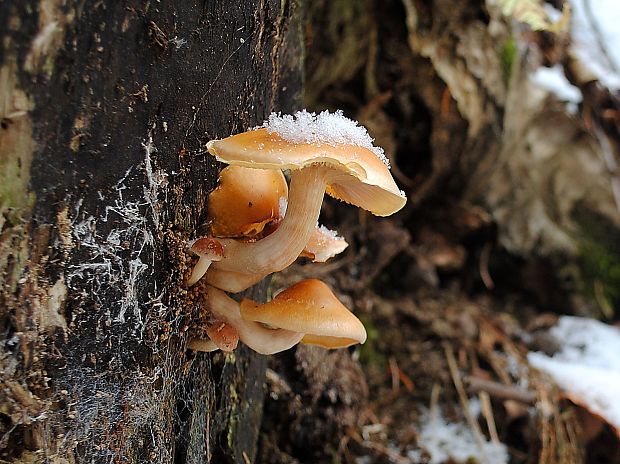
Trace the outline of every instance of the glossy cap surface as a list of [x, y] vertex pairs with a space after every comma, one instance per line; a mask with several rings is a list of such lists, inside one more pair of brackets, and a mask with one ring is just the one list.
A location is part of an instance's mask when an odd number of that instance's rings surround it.
[[365, 328], [356, 316], [340, 302], [327, 285], [317, 279], [307, 279], [296, 284], [280, 293], [269, 302], [264, 304], [259, 304], [247, 299], [242, 300], [240, 307], [241, 314], [244, 319], [263, 323], [273, 327], [281, 328], [306, 334], [308, 342], [331, 348], [344, 347], [356, 343], [364, 343], [367, 337]]
[[208, 151], [220, 161], [230, 164], [262, 169], [297, 170], [316, 164], [332, 167], [334, 171], [326, 190], [329, 195], [367, 210], [378, 216], [388, 216], [401, 209], [407, 201], [404, 193], [400, 191], [391, 175], [388, 167], [377, 155], [367, 148], [355, 145], [346, 144], [292, 143], [265, 128], [261, 128], [228, 137], [224, 139], [210, 141], [207, 145]]

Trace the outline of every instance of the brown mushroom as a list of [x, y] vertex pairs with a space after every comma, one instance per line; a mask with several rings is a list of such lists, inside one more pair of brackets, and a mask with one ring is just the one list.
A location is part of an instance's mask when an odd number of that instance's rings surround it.
[[289, 265], [300, 255], [315, 230], [325, 191], [332, 196], [366, 209], [377, 215], [384, 216], [392, 214], [402, 208], [406, 201], [404, 193], [399, 190], [389, 172], [389, 168], [376, 152], [365, 146], [357, 145], [355, 139], [350, 143], [332, 143], [327, 136], [325, 143], [317, 141], [296, 143], [288, 140], [281, 134], [263, 128], [209, 142], [207, 148], [218, 160], [226, 163], [256, 168], [280, 170], [289, 169], [291, 174], [287, 212], [276, 231], [259, 241], [247, 243], [232, 239], [221, 239], [225, 257], [207, 274], [207, 282], [212, 281], [211, 277], [217, 270], [232, 271], [249, 275], [263, 276], [283, 269]]
[[269, 222], [280, 219], [282, 210], [288, 196], [288, 187], [283, 173], [279, 170], [266, 170], [232, 165], [224, 168], [219, 174], [219, 184], [208, 196], [208, 218], [213, 237], [234, 237], [251, 238], [260, 234]]
[[316, 279], [306, 279], [279, 293], [271, 302], [259, 304], [247, 299], [242, 300], [240, 306], [241, 315], [245, 320], [259, 322], [272, 327], [284, 329], [305, 334], [303, 338], [304, 343], [320, 345], [325, 348], [336, 348], [345, 347], [358, 343], [364, 343], [367, 337], [365, 328], [356, 316], [342, 304], [325, 283]]
[[329, 229], [324, 226], [317, 226], [305, 247], [300, 256], [308, 258], [314, 262], [318, 262], [322, 263], [345, 250], [349, 245], [343, 237], [338, 236], [337, 232]]
[[303, 338], [304, 334], [278, 328], [274, 329], [268, 328], [256, 322], [246, 320], [241, 317], [239, 303], [230, 297], [223, 291], [213, 287], [209, 286], [206, 291], [207, 297], [206, 303], [214, 318], [225, 322], [236, 329], [240, 340], [256, 352], [263, 354], [273, 354], [290, 348], [296, 344]]
[[[212, 235], [219, 237], [253, 239], [268, 235], [276, 230], [286, 210], [288, 193], [286, 181], [281, 171], [275, 170], [253, 169], [232, 165], [222, 169], [218, 186], [209, 196], [209, 218]], [[315, 262], [324, 262], [344, 250], [348, 246], [347, 242], [334, 231], [318, 225], [300, 256], [311, 259]], [[228, 291], [239, 292], [253, 285], [262, 279], [265, 275], [251, 275], [233, 272], [222, 271], [214, 273], [210, 280], [210, 284], [216, 287], [224, 286]], [[202, 276], [201, 272], [205, 270], [204, 263], [199, 261], [190, 281], [192, 285]]]
[[[330, 230], [323, 226], [317, 226], [308, 243], [300, 255], [300, 257], [305, 257], [310, 259], [314, 262], [322, 263], [345, 250], [349, 246], [344, 238], [338, 236], [336, 232]], [[233, 293], [240, 292], [252, 286], [266, 276], [260, 275], [252, 275], [232, 271], [214, 270], [209, 277], [209, 281], [210, 285], [220, 288], [224, 288]]]

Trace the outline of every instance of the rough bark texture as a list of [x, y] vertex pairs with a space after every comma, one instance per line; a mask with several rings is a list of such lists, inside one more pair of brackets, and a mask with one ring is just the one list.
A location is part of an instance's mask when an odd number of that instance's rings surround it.
[[199, 234], [206, 215], [206, 197], [216, 181], [219, 166], [203, 149], [205, 141], [257, 125], [273, 110], [295, 110], [300, 90], [300, 7], [295, 1], [275, 0], [220, 2], [86, 2], [54, 0], [0, 2], [0, 168], [0, 260], [3, 269], [0, 302], [0, 459], [23, 462], [245, 462], [253, 460], [263, 394], [264, 359], [242, 348], [229, 356], [186, 353], [186, 335], [197, 332], [201, 316], [198, 290], [188, 291], [183, 285], [193, 258], [185, 250], [187, 240]]

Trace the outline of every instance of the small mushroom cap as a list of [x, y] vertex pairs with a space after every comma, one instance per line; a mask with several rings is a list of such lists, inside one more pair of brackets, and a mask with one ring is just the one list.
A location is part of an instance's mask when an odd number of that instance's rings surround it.
[[235, 327], [225, 321], [217, 320], [209, 324], [206, 328], [206, 332], [210, 339], [215, 345], [223, 351], [232, 351], [237, 347], [239, 339], [239, 334]]
[[211, 192], [208, 198], [208, 211], [212, 234], [221, 237], [232, 237], [253, 236], [259, 234], [270, 221], [279, 219], [282, 199], [286, 199], [288, 195], [288, 187], [283, 173], [279, 170], [252, 169], [247, 167], [230, 165], [220, 171], [218, 187]]
[[223, 257], [223, 247], [220, 242], [221, 241], [208, 237], [202, 237], [195, 240], [190, 244], [190, 250], [202, 258], [206, 258], [210, 261], [220, 261]]
[[306, 334], [309, 340], [325, 340], [325, 344], [317, 343], [327, 347], [335, 347], [336, 339], [341, 339], [341, 346], [348, 346], [355, 343], [364, 343], [367, 336], [365, 328], [358, 318], [341, 303], [326, 284], [316, 279], [306, 279], [279, 293], [271, 302], [259, 304], [247, 299], [242, 300], [240, 306], [241, 315], [244, 319], [263, 323], [273, 327], [281, 328]]
[[213, 261], [220, 261], [223, 257], [223, 246], [219, 240], [208, 237], [202, 237], [190, 243], [190, 250], [199, 256], [199, 260], [195, 265], [187, 282], [188, 286], [194, 285], [207, 271]]
[[230, 164], [263, 169], [296, 170], [315, 164], [320, 164], [332, 167], [336, 170], [326, 190], [329, 195], [367, 210], [378, 216], [387, 216], [401, 209], [406, 202], [406, 198], [396, 185], [386, 164], [368, 148], [349, 144], [293, 143], [285, 140], [276, 133], [270, 133], [266, 127], [231, 136], [224, 139], [210, 141], [207, 145], [207, 150], [220, 161]]
[[323, 226], [318, 226], [313, 233], [305, 248], [300, 255], [302, 257], [308, 258], [315, 262], [324, 262], [342, 252], [348, 247], [348, 244], [344, 238], [337, 235], [337, 232], [331, 230]]

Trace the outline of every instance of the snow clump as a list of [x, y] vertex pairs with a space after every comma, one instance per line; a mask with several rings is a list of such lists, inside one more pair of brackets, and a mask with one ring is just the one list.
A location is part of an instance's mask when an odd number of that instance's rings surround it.
[[486, 462], [494, 464], [506, 464], [510, 461], [506, 445], [485, 440], [478, 442], [471, 429], [462, 423], [447, 422], [438, 410], [434, 415], [427, 411], [422, 416], [420, 423], [417, 443], [421, 450], [409, 450], [406, 456], [418, 463], [422, 458], [422, 450], [429, 455], [428, 464], [441, 464], [447, 462], [464, 463], [473, 462]]
[[620, 361], [620, 329], [592, 319], [568, 316], [561, 316], [557, 325], [550, 330], [550, 335], [560, 343], [561, 349], [551, 357], [538, 352], [530, 352], [527, 359], [531, 365], [552, 377], [559, 387], [566, 391], [568, 397], [603, 418], [618, 431], [620, 430]]
[[348, 144], [365, 148], [370, 150], [389, 167], [389, 161], [385, 155], [383, 149], [373, 145], [373, 139], [368, 133], [366, 129], [357, 122], [345, 117], [341, 109], [332, 113], [326, 110], [317, 114], [304, 109], [292, 115], [283, 115], [279, 113], [271, 113], [267, 121], [261, 126], [267, 129], [271, 133], [275, 133], [285, 140], [291, 143], [326, 144], [333, 146], [340, 144]]

